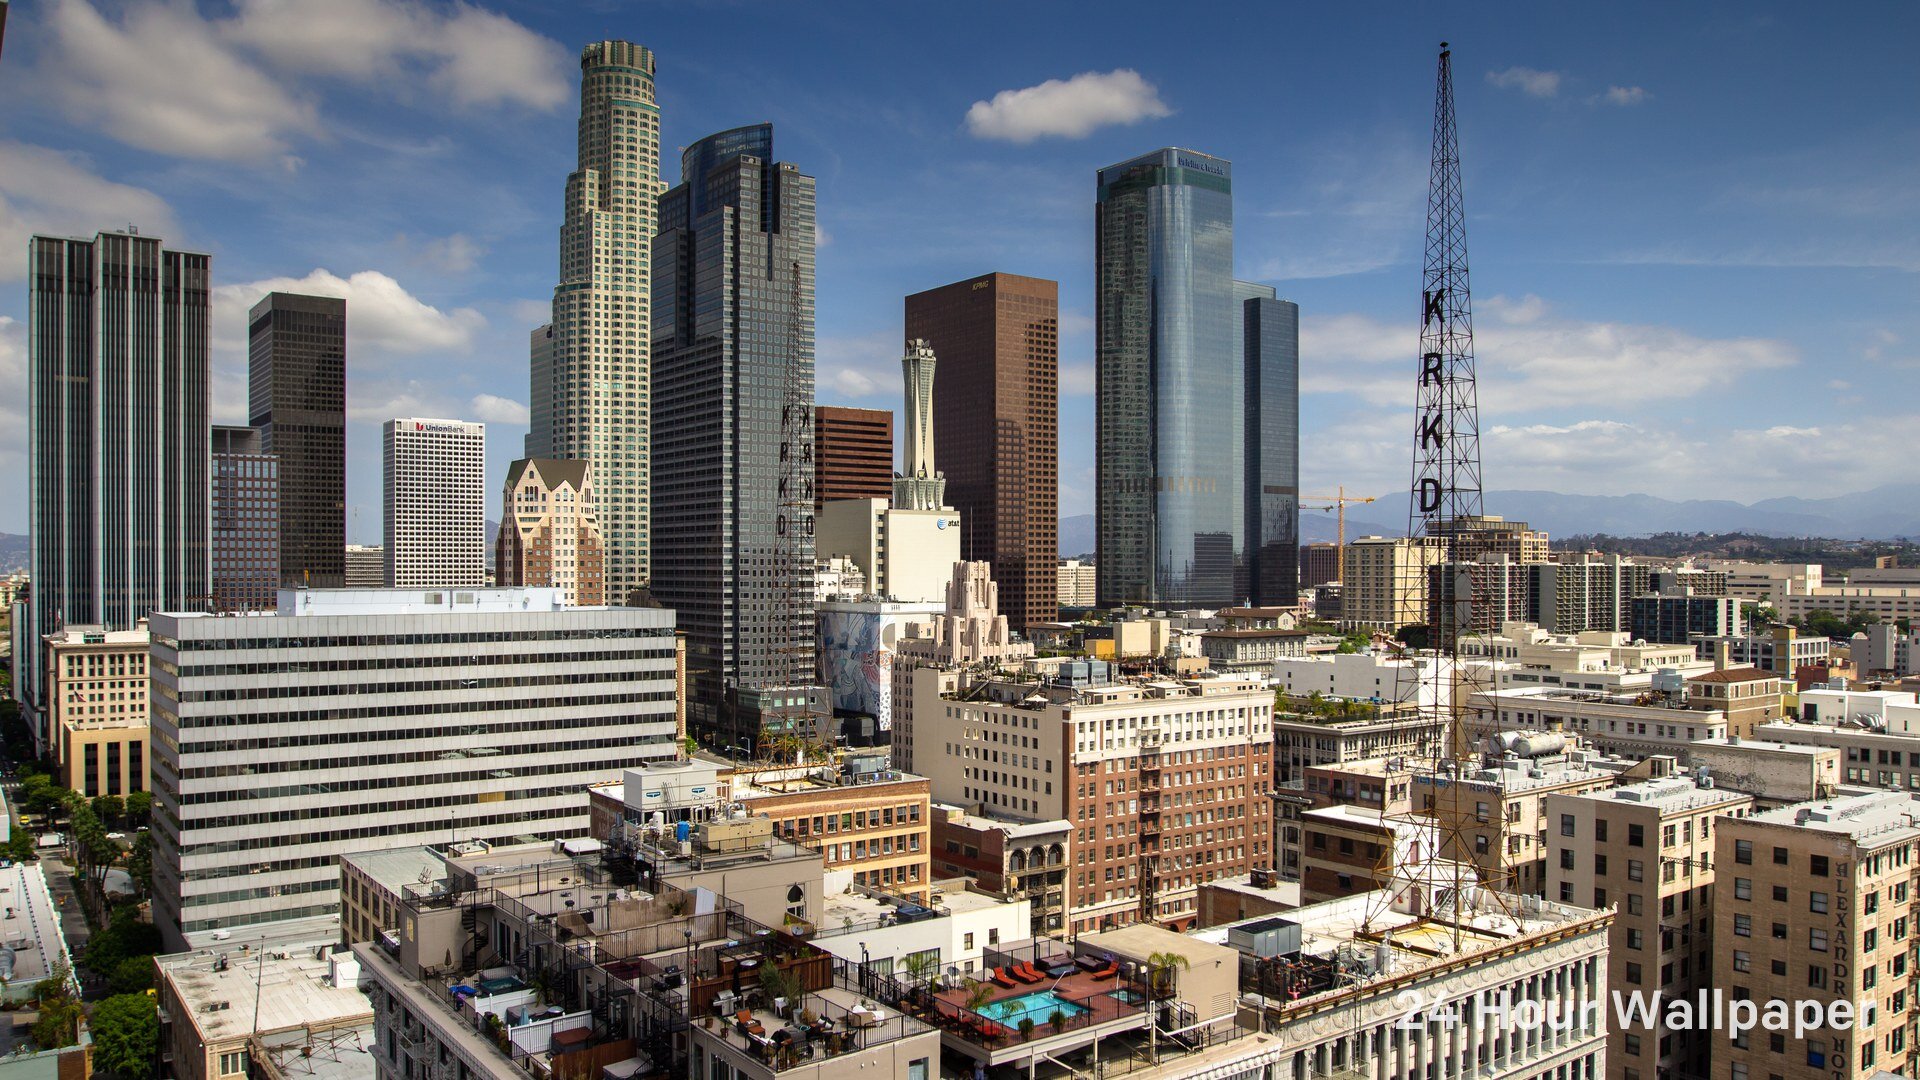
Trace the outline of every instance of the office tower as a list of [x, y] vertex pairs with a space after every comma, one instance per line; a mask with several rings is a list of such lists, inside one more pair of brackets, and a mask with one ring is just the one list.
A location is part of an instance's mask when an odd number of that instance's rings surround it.
[[791, 164], [774, 162], [772, 126], [763, 124], [717, 133], [686, 148], [681, 183], [660, 198], [660, 230], [654, 241], [654, 467], [655, 597], [676, 610], [687, 637], [688, 721], [695, 734], [725, 746], [760, 745], [764, 735], [811, 734], [812, 714], [824, 711], [825, 693], [814, 685], [813, 402], [815, 182]]
[[824, 501], [844, 499], [891, 498], [893, 491], [893, 413], [889, 410], [820, 406], [815, 408], [816, 514]]
[[525, 457], [585, 460], [590, 464], [598, 492], [598, 510], [607, 545], [607, 595], [622, 604], [650, 578], [650, 343], [650, 250], [655, 232], [656, 199], [665, 186], [659, 175], [660, 116], [654, 100], [655, 56], [643, 46], [609, 39], [583, 49], [576, 169], [568, 177], [560, 242], [560, 281], [553, 294], [551, 324], [534, 331], [531, 344], [530, 429], [524, 448]]
[[937, 510], [945, 505], [945, 477], [935, 468], [933, 398], [936, 357], [926, 340], [909, 340], [902, 362], [905, 397], [905, 457], [900, 477], [894, 481], [893, 504], [896, 508], [911, 510]]
[[[673, 612], [657, 609], [568, 607], [554, 589], [283, 591], [277, 614], [229, 619], [171, 612], [153, 615], [155, 918], [170, 951], [252, 924], [325, 915], [339, 911], [337, 856], [351, 852], [463, 840], [502, 841], [529, 834], [551, 839], [585, 835], [588, 821], [580, 790], [611, 771], [674, 758]], [[230, 677], [239, 670], [276, 672], [271, 684]]]
[[1101, 603], [1218, 604], [1237, 601], [1245, 590], [1244, 356], [1239, 353], [1243, 314], [1235, 300], [1230, 162], [1195, 152], [1168, 147], [1099, 171], [1096, 216], [1096, 540]]
[[29, 250], [28, 457], [31, 533], [29, 627], [21, 636], [32, 652], [15, 670], [26, 674], [17, 690], [39, 750], [46, 752], [43, 637], [71, 624], [126, 631], [155, 609], [198, 609], [209, 603], [209, 256], [166, 249], [159, 238], [128, 232], [99, 233], [93, 240], [34, 236]]
[[344, 583], [345, 505], [345, 299], [275, 292], [259, 300], [249, 312], [249, 424], [260, 432], [261, 451], [279, 459], [278, 584], [290, 587], [341, 587]]
[[349, 544], [345, 551], [346, 588], [383, 588], [386, 578], [385, 550], [382, 546]]
[[48, 663], [44, 674], [48, 691], [50, 739], [57, 783], [83, 796], [122, 795], [148, 789], [149, 677], [150, 632], [145, 624], [130, 630], [108, 631], [95, 627], [68, 627], [44, 640]]
[[485, 425], [478, 423], [442, 419], [398, 418], [383, 424], [386, 581], [391, 587], [478, 586], [484, 581], [486, 530], [484, 499]]
[[942, 375], [933, 395], [934, 445], [948, 480], [946, 497], [962, 519], [961, 558], [988, 562], [1001, 591], [1001, 606], [1015, 630], [1057, 618], [1058, 439], [1058, 287], [1054, 281], [1002, 273], [992, 273], [912, 295], [905, 299], [906, 336], [927, 341], [939, 359]]
[[1057, 569], [1057, 591], [1058, 605], [1063, 608], [1092, 608], [1095, 604], [1097, 577], [1096, 568], [1090, 563], [1084, 563], [1076, 559], [1067, 559], [1060, 562]]
[[561, 589], [564, 603], [585, 606], [604, 605], [604, 545], [596, 514], [590, 468], [587, 462], [521, 458], [510, 466], [503, 495], [502, 514], [496, 547], [496, 583], [501, 586], [546, 586]]
[[1247, 597], [1255, 606], [1294, 606], [1299, 600], [1299, 350], [1298, 343], [1299, 309], [1295, 303], [1277, 298], [1272, 287], [1236, 281], [1233, 288], [1241, 306], [1244, 377], [1244, 495]]
[[261, 433], [255, 428], [216, 425], [212, 428], [210, 546], [212, 603], [215, 611], [271, 610], [274, 606], [282, 568], [280, 488], [277, 457], [262, 451]]
[[1340, 546], [1336, 543], [1315, 543], [1302, 546], [1300, 550], [1300, 570], [1302, 587], [1308, 588], [1340, 580]]
[[1920, 1049], [1913, 1040], [1912, 1000], [1920, 990], [1920, 966], [1913, 959], [1912, 929], [1920, 911], [1914, 879], [1914, 850], [1920, 838], [1920, 806], [1912, 792], [1882, 791], [1869, 794], [1849, 794], [1716, 821], [1714, 870], [1718, 879], [1712, 913], [1712, 983], [1730, 1003], [1747, 998], [1760, 1007], [1774, 1001], [1817, 1007], [1824, 1018], [1838, 1002], [1851, 1004], [1854, 1022], [1848, 1031], [1819, 1025], [1802, 1033], [1755, 1028], [1738, 1038], [1725, 1026], [1711, 1032], [1713, 1071], [1722, 1076], [1796, 1080], [1861, 1080], [1890, 1073], [1910, 1077], [1920, 1065]]
[[1342, 602], [1342, 625], [1395, 632], [1405, 626], [1424, 623], [1427, 616], [1428, 572], [1443, 556], [1442, 542], [1433, 538], [1387, 538], [1372, 536], [1355, 540], [1346, 548]]

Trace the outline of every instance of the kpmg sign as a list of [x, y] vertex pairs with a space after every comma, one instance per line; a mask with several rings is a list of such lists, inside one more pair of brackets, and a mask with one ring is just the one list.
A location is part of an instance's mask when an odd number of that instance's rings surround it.
[[1203, 172], [1224, 178], [1228, 175], [1226, 166], [1222, 163], [1207, 159], [1181, 154], [1177, 156], [1177, 163], [1179, 167]]

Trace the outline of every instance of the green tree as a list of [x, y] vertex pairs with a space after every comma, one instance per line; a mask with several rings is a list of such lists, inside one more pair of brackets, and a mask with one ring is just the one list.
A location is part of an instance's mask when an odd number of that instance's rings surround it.
[[147, 962], [164, 947], [160, 933], [154, 925], [139, 920], [134, 908], [124, 907], [113, 913], [108, 925], [90, 937], [84, 957], [88, 967], [99, 974], [113, 976], [126, 961], [137, 959]]
[[125, 868], [130, 877], [135, 896], [141, 898], [148, 896], [153, 872], [153, 853], [154, 843], [150, 832], [139, 833], [129, 848]]
[[93, 1041], [93, 1058], [97, 1076], [102, 1073], [124, 1078], [151, 1076], [158, 1047], [159, 1025], [155, 1000], [143, 993], [129, 993], [106, 998], [95, 1007], [90, 1024]]
[[27, 862], [37, 858], [34, 838], [22, 829], [16, 828], [11, 833], [5, 847], [5, 856], [8, 860], [16, 862]]
[[1431, 647], [1431, 632], [1429, 627], [1423, 624], [1411, 624], [1400, 628], [1395, 637], [1411, 649], [1418, 650], [1423, 650]]
[[111, 824], [120, 822], [126, 815], [126, 801], [119, 795], [103, 795], [95, 798], [92, 803], [92, 808], [97, 818], [104, 823]]
[[46, 978], [35, 984], [32, 995], [39, 1018], [32, 1028], [32, 1040], [41, 1049], [51, 1049], [74, 1045], [78, 1042], [79, 1023], [84, 1011], [77, 997], [70, 969], [65, 962], [60, 962]]
[[152, 956], [136, 956], [124, 959], [113, 968], [109, 981], [109, 988], [115, 994], [141, 994], [154, 986], [154, 964]]

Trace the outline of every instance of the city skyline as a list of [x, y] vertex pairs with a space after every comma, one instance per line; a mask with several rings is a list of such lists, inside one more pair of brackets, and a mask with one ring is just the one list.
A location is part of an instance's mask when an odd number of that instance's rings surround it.
[[[1480, 326], [1488, 488], [1741, 498], [1863, 490], [1902, 476], [1898, 444], [1910, 407], [1873, 387], [1911, 378], [1920, 326], [1911, 301], [1920, 208], [1888, 178], [1911, 170], [1914, 125], [1890, 103], [1912, 99], [1916, 74], [1891, 51], [1900, 33], [1851, 34], [1786, 9], [1729, 16], [1643, 9], [1642, 17], [1588, 25], [1545, 13], [1448, 12], [1383, 29], [1317, 16], [1290, 29], [1323, 42], [1286, 71], [1254, 78], [1244, 45], [1103, 24], [1052, 34], [981, 50], [977, 66], [930, 64], [922, 85], [904, 89], [884, 62], [812, 65], [806, 55], [856, 18], [837, 12], [809, 23], [779, 11], [739, 28], [750, 40], [788, 38], [750, 85], [730, 79], [702, 34], [711, 12], [649, 12], [645, 19], [537, 19], [527, 11], [404, 6], [444, 29], [474, 18], [466, 47], [391, 42], [356, 61], [271, 62], [346, 30], [323, 21], [294, 29], [262, 8], [227, 18], [137, 2], [111, 11], [74, 3], [16, 13], [0, 90], [22, 104], [0, 132], [0, 242], [38, 230], [84, 235], [130, 222], [190, 249], [215, 251], [213, 420], [244, 423], [245, 308], [273, 289], [345, 295], [357, 314], [349, 333], [349, 540], [379, 536], [378, 420], [395, 415], [471, 415], [496, 427], [488, 464], [489, 512], [525, 425], [527, 334], [546, 319], [564, 174], [572, 167], [579, 49], [600, 37], [625, 37], [658, 53], [663, 153], [712, 131], [767, 117], [822, 180], [819, 403], [889, 407], [898, 401], [899, 300], [906, 293], [997, 270], [1061, 281], [1061, 514], [1092, 511], [1091, 169], [1164, 145], [1192, 146], [1234, 161], [1239, 200], [1236, 276], [1269, 284], [1302, 307], [1302, 486], [1403, 489], [1417, 324], [1413, 310], [1432, 47], [1444, 36], [1455, 43]], [[25, 289], [19, 257], [0, 266], [0, 374], [25, 369]], [[188, 125], [144, 124], [122, 104], [173, 87]], [[148, 72], [104, 71], [106, 44], [138, 34], [155, 45]], [[877, 45], [936, 28], [963, 46], [980, 29], [866, 18]], [[237, 102], [169, 78], [196, 65], [249, 89]], [[0, 531], [25, 532], [24, 485], [0, 489]], [[19, 404], [0, 412], [0, 458], [25, 453]], [[1284, 104], [1283, 121], [1228, 94]], [[345, 198], [359, 213], [310, 227]], [[1716, 479], [1730, 457], [1748, 466]]]

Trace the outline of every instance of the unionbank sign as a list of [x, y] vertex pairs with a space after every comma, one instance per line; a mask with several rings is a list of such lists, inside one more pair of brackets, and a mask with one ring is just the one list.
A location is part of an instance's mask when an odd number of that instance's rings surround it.
[[1177, 156], [1177, 163], [1179, 167], [1207, 173], [1213, 175], [1223, 177], [1227, 177], [1227, 168], [1222, 162], [1182, 154]]

